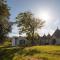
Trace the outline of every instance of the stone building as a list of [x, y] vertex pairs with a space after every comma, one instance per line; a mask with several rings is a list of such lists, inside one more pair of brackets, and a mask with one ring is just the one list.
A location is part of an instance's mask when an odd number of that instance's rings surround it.
[[53, 33], [52, 38], [52, 44], [58, 44], [59, 46], [60, 42], [60, 29], [57, 28], [55, 32]]
[[[45, 33], [43, 37], [39, 37], [39, 39], [33, 42], [35, 42], [35, 45], [60, 45], [60, 29], [57, 28], [53, 34], [52, 33], [52, 37], [49, 33], [46, 37]], [[19, 46], [28, 45], [29, 44], [30, 46], [31, 42], [32, 41], [25, 39], [27, 38], [23, 37], [19, 36], [21, 37], [13, 37], [12, 42], [12, 46], [17, 46], [21, 45]]]
[[30, 43], [29, 42], [25, 37], [20, 37], [22, 36], [18, 37], [13, 37], [12, 40], [12, 46], [24, 46]]
[[52, 33], [52, 37], [49, 33], [46, 37], [45, 33], [43, 37], [40, 37], [40, 44], [43, 45], [60, 45], [60, 29], [57, 28], [53, 34]]

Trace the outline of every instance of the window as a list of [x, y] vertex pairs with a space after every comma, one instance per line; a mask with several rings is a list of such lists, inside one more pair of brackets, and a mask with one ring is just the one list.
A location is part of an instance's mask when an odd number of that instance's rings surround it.
[[20, 40], [19, 43], [20, 44], [22, 45], [25, 44], [25, 40]]

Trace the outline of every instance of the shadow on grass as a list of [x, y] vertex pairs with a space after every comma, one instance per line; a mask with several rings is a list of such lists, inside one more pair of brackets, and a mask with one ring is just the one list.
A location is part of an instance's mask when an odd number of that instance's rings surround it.
[[19, 49], [13, 48], [15, 49], [11, 48], [12, 49], [8, 48], [10, 49], [6, 48], [0, 48], [0, 60], [12, 60], [12, 58], [13, 58], [15, 53], [19, 51], [21, 49]]
[[41, 53], [41, 52], [34, 49], [33, 50], [29, 50], [24, 52], [25, 53], [25, 57], [26, 56], [30, 55], [31, 56], [35, 54]]

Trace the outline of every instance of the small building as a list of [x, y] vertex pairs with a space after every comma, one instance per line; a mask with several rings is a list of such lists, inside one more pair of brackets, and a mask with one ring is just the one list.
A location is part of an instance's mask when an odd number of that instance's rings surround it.
[[22, 36], [18, 37], [13, 37], [12, 40], [12, 46], [23, 46], [28, 44], [30, 42], [24, 37], [20, 37]]
[[49, 33], [46, 37], [45, 33], [43, 37], [40, 37], [40, 44], [43, 45], [60, 45], [60, 29], [57, 28], [53, 34], [52, 33], [52, 37]]
[[[36, 39], [32, 42], [35, 42], [32, 44], [37, 45], [60, 45], [60, 29], [57, 28], [53, 34], [52, 33], [52, 37], [49, 33], [46, 37], [45, 33], [43, 37], [40, 36], [36, 41]], [[13, 37], [12, 42], [12, 46], [24, 46], [29, 45], [30, 47], [31, 41], [32, 40], [28, 40], [24, 37], [20, 37], [22, 36], [18, 37]]]
[[43, 37], [40, 37], [40, 43], [41, 45], [45, 45], [46, 41], [47, 38], [45, 34], [44, 33]]
[[60, 45], [60, 29], [57, 28], [55, 32], [54, 32], [52, 36], [52, 40], [51, 43], [56, 45]]

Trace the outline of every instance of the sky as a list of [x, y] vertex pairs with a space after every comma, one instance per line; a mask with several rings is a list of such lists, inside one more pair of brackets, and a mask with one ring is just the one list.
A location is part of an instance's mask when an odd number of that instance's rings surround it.
[[[18, 14], [25, 11], [31, 11], [35, 16], [36, 17], [46, 21], [44, 27], [41, 28], [43, 29], [38, 29], [39, 36], [40, 34], [41, 36], [45, 34], [46, 34], [46, 35], [50, 33], [52, 35], [57, 28], [57, 26], [60, 30], [60, 0], [7, 0], [8, 6], [9, 6], [11, 10], [10, 11], [11, 16], [10, 17], [10, 21], [16, 21], [16, 19], [15, 19]], [[18, 36], [19, 31], [17, 27], [17, 25], [14, 25], [12, 26], [13, 30], [12, 28], [12, 33], [8, 34], [11, 36]]]

